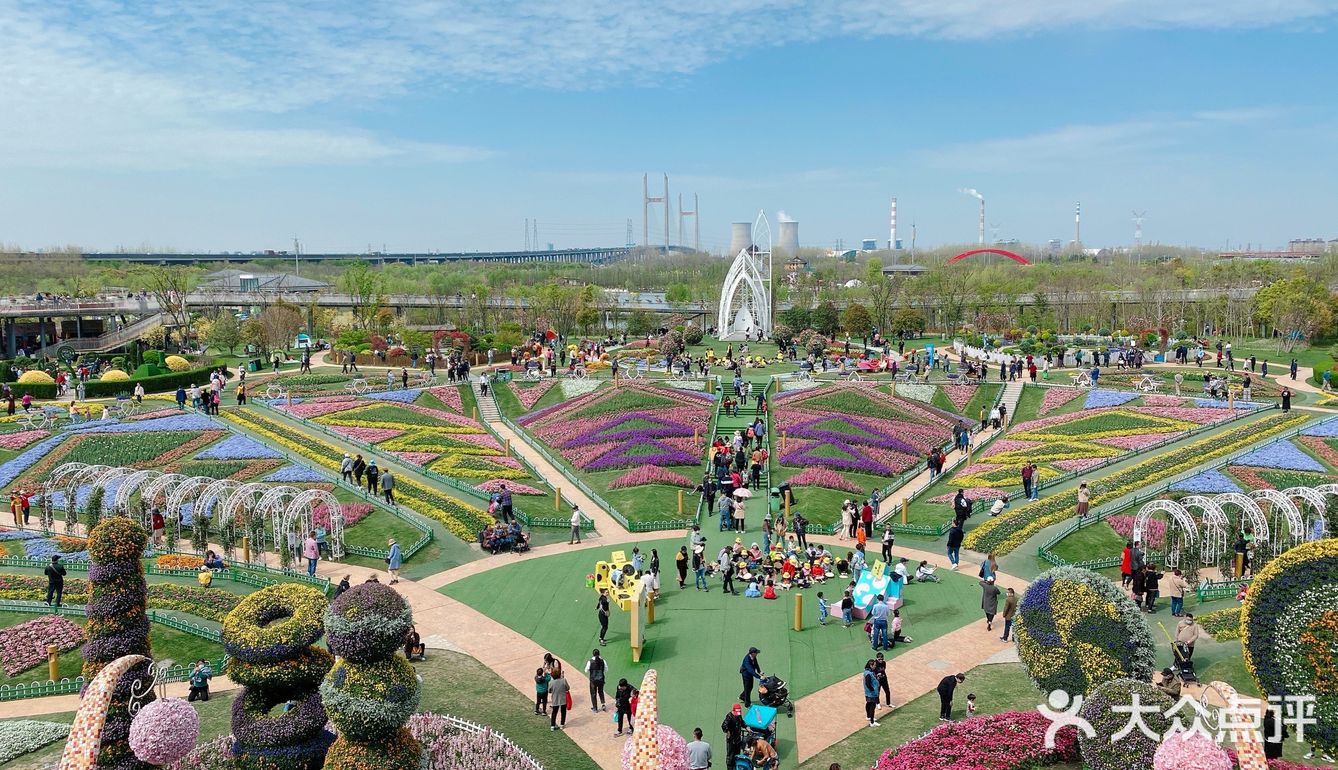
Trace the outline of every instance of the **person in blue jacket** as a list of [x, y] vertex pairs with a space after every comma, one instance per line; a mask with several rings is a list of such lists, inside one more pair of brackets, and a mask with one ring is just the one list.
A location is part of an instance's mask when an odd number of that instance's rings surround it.
[[875, 713], [879, 700], [879, 684], [874, 669], [875, 661], [871, 659], [866, 662], [862, 675], [862, 682], [865, 701], [865, 711], [870, 727], [877, 727], [880, 723], [875, 720]]
[[751, 707], [751, 697], [755, 681], [762, 679], [764, 675], [757, 657], [761, 650], [755, 647], [750, 647], [747, 654], [743, 659], [739, 671], [742, 677], [743, 689], [740, 698], [745, 708]]

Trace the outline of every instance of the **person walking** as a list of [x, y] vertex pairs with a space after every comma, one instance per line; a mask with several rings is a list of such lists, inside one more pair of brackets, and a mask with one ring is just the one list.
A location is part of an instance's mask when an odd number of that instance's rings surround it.
[[874, 670], [875, 660], [868, 659], [861, 676], [865, 703], [865, 711], [869, 727], [877, 727], [880, 723], [875, 720], [875, 713], [878, 703], [879, 690], [877, 678]]
[[1157, 571], [1155, 564], [1149, 564], [1145, 566], [1145, 580], [1144, 589], [1146, 600], [1145, 611], [1150, 614], [1156, 611], [1155, 603], [1160, 594], [1159, 585], [1160, 579], [1164, 577], [1163, 573]]
[[756, 681], [762, 679], [764, 675], [758, 657], [760, 650], [755, 647], [750, 647], [741, 664], [739, 671], [742, 679], [743, 690], [739, 696], [745, 709], [752, 706], [751, 700], [753, 688]]
[[1005, 602], [1003, 610], [1004, 629], [1001, 638], [1004, 642], [1009, 640], [1018, 604], [1018, 599], [1014, 589], [1010, 587], [1006, 592]]
[[66, 569], [60, 562], [60, 554], [52, 554], [51, 562], [44, 570], [48, 585], [45, 603], [49, 606], [60, 607], [63, 598], [64, 579], [67, 573]]
[[564, 729], [571, 697], [569, 684], [565, 678], [564, 673], [560, 667], [553, 672], [553, 677], [548, 686], [548, 691], [550, 711], [550, 730]]
[[870, 501], [866, 500], [860, 511], [861, 520], [866, 538], [872, 538], [874, 535], [873, 531], [874, 509]]
[[695, 577], [695, 586], [697, 590], [705, 591], [709, 592], [709, 585], [706, 575], [706, 560], [704, 552], [704, 545], [699, 544], [694, 547], [692, 555], [692, 566]]
[[1290, 411], [1291, 405], [1292, 391], [1288, 388], [1284, 387], [1281, 393], [1281, 407], [1283, 412], [1287, 412]]
[[608, 590], [601, 587], [599, 596], [597, 600], [597, 617], [600, 627], [600, 631], [598, 639], [601, 646], [605, 646], [610, 613], [610, 602], [608, 596]]
[[386, 559], [387, 568], [390, 579], [389, 584], [392, 585], [399, 583], [399, 571], [402, 565], [402, 550], [394, 537], [388, 539], [388, 543], [389, 553]]
[[617, 730], [614, 736], [621, 736], [624, 732], [624, 719], [627, 723], [627, 732], [631, 734], [633, 727], [632, 700], [638, 693], [630, 684], [626, 678], [621, 678], [615, 688], [615, 716], [617, 724]]
[[1198, 624], [1192, 614], [1186, 613], [1177, 626], [1175, 633], [1175, 642], [1181, 658], [1186, 661], [1191, 661], [1197, 639], [1209, 636], [1202, 626]]
[[512, 493], [503, 482], [500, 487], [497, 507], [503, 522], [509, 522], [514, 518], [513, 511], [513, 497]]
[[799, 513], [795, 513], [792, 522], [792, 527], [797, 540], [799, 549], [802, 550], [807, 550], [808, 544], [806, 535], [806, 531], [808, 520]]
[[351, 457], [348, 453], [345, 453], [340, 465], [341, 479], [347, 483], [352, 483], [352, 477], [353, 461]]
[[319, 546], [315, 536], [314, 530], [309, 532], [303, 543], [303, 556], [307, 561], [307, 574], [311, 577], [315, 576], [320, 553]]
[[891, 564], [892, 560], [892, 550], [894, 543], [894, 535], [890, 524], [885, 527], [881, 543], [881, 552], [882, 558], [885, 564]]
[[972, 509], [972, 501], [966, 497], [964, 490], [959, 488], [953, 500], [954, 518], [958, 520], [963, 521], [971, 516]]
[[1183, 607], [1184, 599], [1191, 587], [1182, 575], [1181, 570], [1175, 569], [1167, 582], [1168, 593], [1170, 600], [1172, 616], [1179, 618], [1183, 613]]
[[381, 474], [380, 481], [383, 496], [387, 504], [395, 506], [394, 491], [396, 480], [389, 468]]
[[598, 649], [594, 649], [590, 658], [585, 665], [585, 671], [588, 678], [592, 713], [607, 709], [604, 689], [607, 666]]
[[1121, 562], [1122, 587], [1126, 588], [1132, 583], [1132, 553], [1134, 545], [1132, 541], [1127, 541], [1122, 553]]
[[1294, 383], [1297, 379], [1298, 369], [1298, 361], [1296, 358], [1292, 358], [1289, 365], [1290, 378]]
[[694, 741], [687, 743], [688, 761], [688, 770], [706, 770], [711, 767], [712, 753], [710, 745], [703, 740], [702, 728], [698, 727], [693, 730]]
[[684, 590], [689, 560], [689, 555], [687, 550], [687, 546], [681, 546], [680, 550], [676, 556], [676, 567], [678, 575], [678, 584], [680, 589]]
[[355, 483], [357, 486], [361, 487], [363, 483], [363, 475], [368, 465], [359, 452], [355, 457], [351, 468]]
[[582, 543], [580, 530], [582, 522], [582, 516], [577, 505], [573, 505], [570, 521], [570, 532], [569, 545]]
[[1024, 493], [1024, 498], [1031, 498], [1031, 487], [1033, 475], [1033, 470], [1030, 463], [1025, 463], [1021, 470], [1021, 476]]
[[380, 470], [375, 459], [372, 459], [368, 464], [366, 471], [367, 485], [367, 490], [375, 496], [378, 492]]
[[1078, 521], [1082, 522], [1085, 518], [1089, 509], [1090, 493], [1086, 482], [1081, 482], [1077, 491], [1077, 509]]
[[992, 622], [998, 611], [998, 600], [1001, 592], [995, 583], [995, 578], [992, 574], [988, 577], [978, 581], [982, 591], [982, 599], [981, 606], [987, 621], [987, 630], [992, 630]]
[[734, 768], [735, 760], [742, 747], [742, 739], [745, 725], [742, 716], [742, 708], [740, 704], [734, 704], [721, 722], [721, 731], [725, 734], [726, 746], [725, 763], [727, 770]]
[[946, 545], [947, 553], [953, 572], [959, 569], [960, 550], [964, 539], [964, 532], [962, 520], [954, 520], [948, 532]]
[[875, 657], [873, 670], [878, 682], [878, 686], [885, 699], [886, 705], [889, 709], [892, 705], [890, 690], [890, 686], [887, 673], [887, 662], [883, 653], [879, 652]]
[[951, 711], [954, 693], [958, 685], [965, 681], [966, 675], [962, 672], [942, 678], [936, 688], [940, 701], [940, 711], [939, 720], [945, 722], [952, 721]]

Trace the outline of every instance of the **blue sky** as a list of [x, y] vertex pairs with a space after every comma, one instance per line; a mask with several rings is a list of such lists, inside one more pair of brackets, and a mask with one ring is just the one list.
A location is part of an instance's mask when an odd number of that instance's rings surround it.
[[[1292, 237], [1338, 237], [1338, 100], [1333, 99], [1336, 0], [1182, 0], [1178, 2], [1017, 0], [803, 2], [798, 0], [490, 2], [283, 2], [223, 9], [193, 0], [0, 3], [0, 104], [6, 104], [0, 153], [0, 242], [38, 248], [69, 243], [95, 248], [152, 246], [220, 250], [287, 248], [298, 235], [308, 250], [460, 250], [520, 248], [527, 216], [539, 220], [540, 240], [562, 247], [622, 243], [628, 217], [641, 240], [641, 173], [671, 174], [671, 196], [700, 194], [704, 246], [724, 248], [730, 222], [781, 209], [797, 219], [806, 246], [887, 236], [888, 199], [898, 196], [903, 239], [917, 223], [920, 245], [975, 242], [979, 209], [959, 188], [977, 188], [986, 198], [990, 233], [1031, 242], [1073, 237], [1073, 204], [1081, 199], [1088, 245], [1126, 245], [1133, 239], [1132, 209], [1148, 210], [1144, 239], [1177, 244], [1280, 246]], [[662, 217], [652, 213], [652, 242], [662, 241]]]

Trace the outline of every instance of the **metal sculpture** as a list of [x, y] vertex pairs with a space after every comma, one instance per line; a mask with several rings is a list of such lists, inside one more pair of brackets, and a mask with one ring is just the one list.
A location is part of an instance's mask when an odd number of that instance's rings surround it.
[[772, 331], [771, 302], [772, 257], [770, 228], [764, 212], [760, 212], [753, 227], [752, 245], [739, 251], [724, 281], [718, 309], [717, 323], [719, 340], [761, 339], [770, 336]]

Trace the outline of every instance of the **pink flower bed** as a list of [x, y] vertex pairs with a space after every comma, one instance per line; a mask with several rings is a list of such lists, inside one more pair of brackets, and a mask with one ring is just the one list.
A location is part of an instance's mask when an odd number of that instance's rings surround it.
[[[976, 501], [980, 500], [991, 501], [1005, 496], [1008, 493], [1004, 490], [987, 487], [972, 487], [964, 489], [967, 498]], [[955, 497], [955, 491], [950, 493], [942, 494], [929, 499], [928, 502], [933, 503], [951, 503]]]
[[625, 473], [611, 481], [608, 485], [608, 489], [616, 489], [656, 484], [685, 488], [690, 489], [694, 487], [693, 481], [679, 473], [653, 465], [641, 465]]
[[1081, 396], [1086, 392], [1078, 388], [1048, 387], [1045, 392], [1038, 414], [1044, 416]]
[[175, 408], [163, 408], [148, 412], [130, 416], [124, 419], [131, 421], [137, 421], [155, 419], [180, 414], [180, 410]]
[[1248, 466], [1239, 466], [1233, 465], [1228, 468], [1229, 474], [1241, 482], [1246, 488], [1255, 490], [1276, 489], [1276, 485], [1264, 478], [1256, 468]]
[[1068, 459], [1053, 461], [1051, 465], [1060, 470], [1067, 472], [1083, 470], [1094, 466], [1104, 462], [1104, 458], [1083, 458], [1079, 459]]
[[435, 397], [445, 405], [459, 413], [463, 414], [464, 408], [458, 386], [439, 386], [428, 389], [428, 393]]
[[975, 462], [960, 469], [957, 474], [958, 477], [962, 477], [986, 473], [1002, 467], [1000, 464]]
[[546, 494], [543, 490], [527, 485], [510, 480], [498, 479], [491, 479], [475, 486], [477, 490], [488, 493], [500, 492], [503, 485], [514, 494], [527, 495], [542, 495]]
[[527, 411], [532, 408], [534, 404], [556, 385], [557, 379], [547, 379], [531, 386], [515, 386], [511, 390], [521, 404]]
[[1328, 444], [1323, 437], [1313, 436], [1300, 437], [1300, 442], [1306, 447], [1316, 454], [1319, 458], [1331, 466], [1338, 467], [1338, 451]]
[[1057, 732], [1054, 749], [1046, 749], [1044, 738], [1052, 722], [1038, 712], [1005, 712], [1000, 714], [976, 717], [961, 721], [941, 724], [922, 737], [887, 751], [874, 766], [874, 770], [1003, 770], [1076, 761], [1080, 757], [1075, 728], [1067, 727]]
[[367, 444], [373, 444], [402, 435], [405, 430], [386, 428], [376, 428], [355, 426], [327, 425], [329, 430]]
[[80, 627], [62, 616], [46, 615], [0, 631], [0, 665], [8, 676], [14, 676], [41, 664], [47, 660], [47, 646], [54, 644], [63, 652], [76, 648], [83, 642], [84, 634]]
[[[360, 521], [373, 511], [374, 506], [368, 503], [341, 503], [341, 511], [343, 515], [345, 526], [351, 526]], [[330, 528], [330, 520], [328, 506], [318, 505], [313, 510], [313, 515], [312, 519], [313, 525]]]
[[1143, 397], [1143, 406], [1150, 407], [1180, 407], [1184, 406], [1184, 399], [1173, 395], [1157, 394], [1151, 394]]
[[425, 465], [441, 456], [437, 453], [431, 452], [409, 451], [399, 451], [392, 454], [413, 464], [420, 465]]
[[1177, 433], [1161, 433], [1139, 434], [1104, 438], [1093, 440], [1097, 444], [1130, 450], [1143, 448], [1166, 440], [1171, 437], [1181, 435]]
[[944, 385], [940, 388], [948, 398], [959, 411], [963, 410], [974, 396], [977, 390], [976, 386], [966, 385]]
[[353, 396], [332, 396], [332, 397], [308, 400], [290, 407], [278, 407], [283, 411], [300, 418], [312, 418], [346, 410], [358, 405]]
[[838, 473], [829, 469], [816, 467], [808, 467], [798, 474], [790, 478], [789, 483], [793, 486], [814, 486], [855, 493], [863, 493], [863, 487], [848, 480]]
[[[1166, 525], [1165, 521], [1153, 518], [1148, 521], [1142, 536], [1142, 543], [1145, 548], [1160, 549], [1165, 539]], [[1128, 540], [1132, 539], [1135, 520], [1133, 516], [1118, 515], [1109, 517], [1105, 520], [1116, 533]]]
[[15, 450], [25, 446], [31, 442], [49, 435], [48, 431], [40, 430], [30, 430], [0, 435], [0, 448]]
[[979, 454], [980, 457], [988, 457], [1005, 453], [1034, 448], [1042, 445], [1045, 442], [1010, 439], [1003, 438], [993, 441], [985, 451]]

